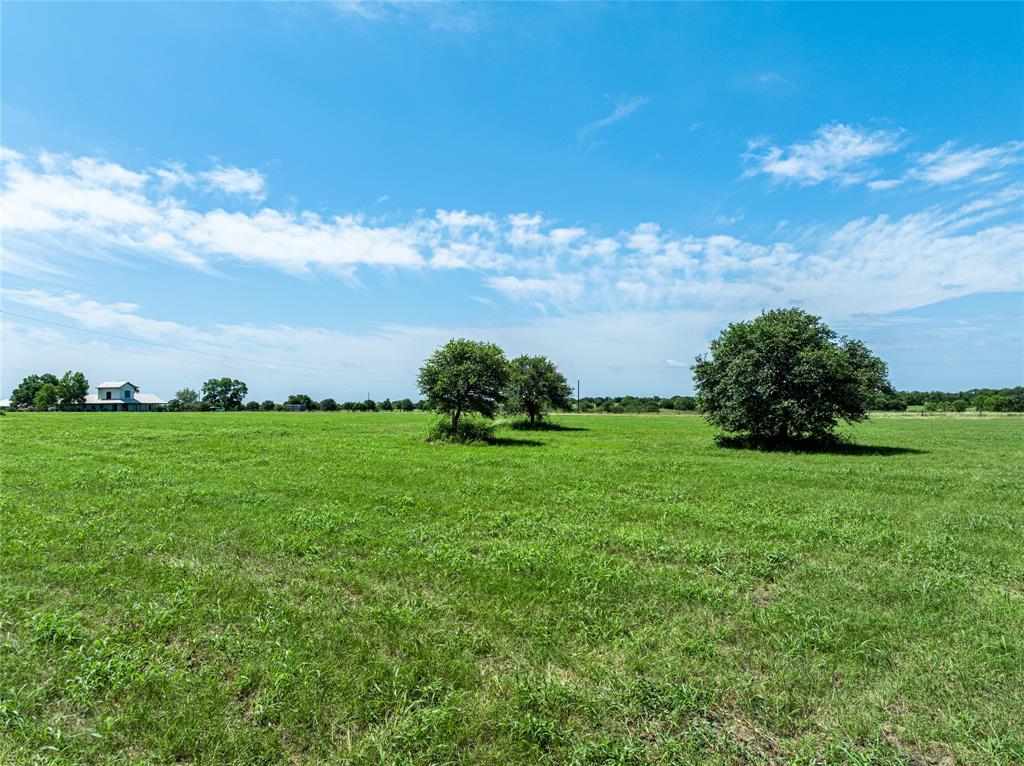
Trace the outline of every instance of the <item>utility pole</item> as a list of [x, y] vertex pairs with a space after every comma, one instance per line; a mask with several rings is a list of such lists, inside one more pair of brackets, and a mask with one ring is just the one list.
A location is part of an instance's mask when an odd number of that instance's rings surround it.
[[581, 413], [580, 394], [580, 381], [578, 378], [577, 383], [577, 411], [579, 415]]

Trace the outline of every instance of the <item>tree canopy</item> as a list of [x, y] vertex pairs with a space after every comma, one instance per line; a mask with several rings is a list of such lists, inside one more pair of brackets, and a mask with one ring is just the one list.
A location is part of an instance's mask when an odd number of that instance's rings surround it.
[[892, 392], [885, 363], [873, 354], [862, 342], [838, 335], [819, 318], [798, 308], [765, 311], [755, 320], [731, 324], [710, 345], [710, 355], [698, 356], [693, 368], [698, 408], [712, 424], [728, 432], [743, 434], [760, 443], [781, 443], [804, 439], [820, 439], [832, 436], [839, 419], [854, 422], [866, 419], [869, 405], [878, 395]]
[[50, 373], [37, 374], [26, 376], [21, 382], [12, 392], [10, 398], [11, 406], [16, 408], [20, 405], [34, 406], [36, 394], [44, 384], [50, 384], [56, 387], [59, 382], [58, 378], [54, 375]]
[[419, 370], [418, 385], [429, 407], [450, 417], [452, 433], [457, 433], [460, 419], [465, 413], [478, 413], [486, 417], [493, 417], [504, 400], [505, 390], [509, 380], [509, 366], [502, 349], [495, 344], [464, 339], [452, 339], [433, 354]]
[[531, 424], [538, 422], [547, 410], [559, 410], [566, 411], [571, 409], [573, 390], [564, 376], [558, 370], [554, 363], [543, 356], [534, 356], [522, 355], [510, 361], [510, 378], [506, 406], [509, 412], [523, 413], [528, 416]]
[[240, 380], [225, 377], [208, 379], [202, 386], [202, 401], [213, 407], [218, 407], [228, 410], [236, 410], [241, 408], [244, 399], [248, 392], [246, 384]]
[[89, 383], [85, 376], [82, 372], [73, 372], [68, 370], [56, 384], [58, 403], [60, 407], [65, 408], [84, 404], [89, 391]]

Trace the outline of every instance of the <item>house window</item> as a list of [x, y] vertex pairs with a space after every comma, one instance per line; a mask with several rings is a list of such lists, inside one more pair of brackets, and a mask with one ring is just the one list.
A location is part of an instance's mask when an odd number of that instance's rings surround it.
[[125, 389], [123, 392], [123, 397], [126, 401], [127, 400], [131, 398], [131, 393], [130, 389]]
[[112, 392], [108, 391], [107, 391], [104, 393], [106, 394], [105, 398], [109, 400], [110, 398], [111, 400]]

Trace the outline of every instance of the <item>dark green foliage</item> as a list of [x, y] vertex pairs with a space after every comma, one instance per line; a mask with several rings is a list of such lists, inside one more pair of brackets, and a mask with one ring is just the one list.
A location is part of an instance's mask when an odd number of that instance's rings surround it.
[[248, 391], [246, 384], [240, 380], [225, 377], [217, 379], [209, 379], [202, 386], [202, 401], [213, 408], [222, 408], [226, 410], [236, 410], [241, 409], [242, 403]]
[[285, 405], [292, 406], [303, 406], [308, 410], [314, 410], [318, 409], [318, 403], [306, 394], [290, 394], [284, 402]]
[[36, 394], [44, 384], [50, 384], [56, 387], [59, 382], [58, 378], [54, 374], [48, 373], [44, 373], [39, 375], [30, 375], [23, 379], [21, 383], [12, 392], [10, 398], [11, 406], [16, 408], [20, 405], [34, 406]]
[[385, 411], [389, 412], [394, 410], [394, 405], [389, 398], [385, 398], [378, 406], [380, 411]]
[[395, 402], [395, 409], [405, 412], [411, 412], [415, 410], [415, 406], [413, 402], [408, 398], [404, 398]]
[[319, 409], [325, 411], [337, 411], [339, 407], [337, 402], [332, 398], [326, 398], [319, 403]]
[[275, 408], [275, 402], [272, 400], [264, 400], [260, 405], [260, 411], [273, 411]]
[[194, 389], [188, 388], [183, 388], [176, 393], [174, 397], [168, 402], [167, 409], [172, 412], [183, 411], [200, 411], [202, 403], [206, 405], [209, 409], [209, 404], [200, 401], [199, 394]]
[[437, 443], [457, 443], [461, 444], [482, 443], [488, 443], [493, 442], [495, 427], [492, 422], [463, 416], [455, 427], [446, 419], [435, 420], [428, 431], [427, 441]]
[[252, 412], [259, 411], [260, 409], [260, 405], [258, 401], [253, 400], [245, 403], [245, 410]]
[[363, 411], [377, 411], [377, 405], [375, 401], [371, 399], [366, 399], [363, 403]]
[[85, 376], [82, 372], [67, 371], [56, 385], [58, 402], [61, 408], [68, 409], [85, 403], [89, 388], [89, 383]]
[[754, 442], [781, 444], [794, 440], [823, 440], [832, 437], [838, 421], [857, 422], [867, 418], [868, 409], [875, 396], [891, 391], [885, 363], [858, 340], [840, 337], [816, 316], [796, 308], [766, 311], [752, 321], [733, 323], [710, 343], [710, 355], [697, 358], [693, 368], [698, 407], [708, 421], [729, 433], [746, 435]]
[[58, 402], [58, 390], [57, 385], [49, 382], [45, 382], [37, 389], [34, 397], [33, 404], [36, 410], [43, 411], [55, 406]]
[[551, 410], [569, 411], [573, 405], [573, 390], [554, 364], [544, 356], [532, 356], [522, 355], [510, 361], [510, 377], [507, 395], [506, 407], [509, 412], [526, 414], [530, 422], [535, 424], [543, 418], [545, 412]]
[[459, 420], [466, 413], [478, 413], [489, 418], [494, 416], [503, 401], [509, 380], [508, 363], [501, 348], [494, 344], [463, 339], [453, 339], [435, 352], [421, 367], [418, 377], [418, 386], [430, 408], [451, 417], [451, 433], [459, 434]]

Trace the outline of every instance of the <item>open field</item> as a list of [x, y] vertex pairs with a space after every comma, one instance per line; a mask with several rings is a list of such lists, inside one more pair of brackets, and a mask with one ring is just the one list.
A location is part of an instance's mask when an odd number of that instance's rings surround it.
[[506, 432], [496, 446], [431, 446], [421, 441], [430, 418], [422, 414], [17, 414], [2, 418], [2, 563], [0, 567], [0, 760], [4, 763], [146, 763], [695, 763], [1020, 764], [1024, 758], [1024, 418], [884, 418], [856, 428], [857, 448], [830, 454], [757, 453], [715, 447], [708, 427], [697, 417], [563, 416], [562, 431]]

